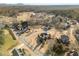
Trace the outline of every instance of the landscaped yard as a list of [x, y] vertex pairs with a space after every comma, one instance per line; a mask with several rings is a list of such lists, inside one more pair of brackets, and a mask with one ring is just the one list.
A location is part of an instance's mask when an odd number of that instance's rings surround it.
[[[1, 45], [0, 46], [0, 55], [9, 55], [9, 50], [13, 48], [13, 47], [17, 45], [17, 41], [15, 39], [14, 41], [8, 30], [3, 29], [3, 41], [4, 39], [3, 43], [5, 44]], [[1, 35], [1, 34], [0, 33], [0, 35]]]

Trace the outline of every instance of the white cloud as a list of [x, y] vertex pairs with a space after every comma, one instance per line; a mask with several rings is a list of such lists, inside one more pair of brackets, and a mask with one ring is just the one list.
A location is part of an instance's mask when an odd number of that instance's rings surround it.
[[31, 4], [53, 4], [51, 5], [56, 4], [79, 4], [79, 0], [0, 0], [0, 3], [18, 3]]

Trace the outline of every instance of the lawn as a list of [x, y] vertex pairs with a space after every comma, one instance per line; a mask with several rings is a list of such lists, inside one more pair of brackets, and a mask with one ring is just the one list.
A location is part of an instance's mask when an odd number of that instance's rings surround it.
[[9, 50], [13, 48], [13, 47], [17, 45], [17, 43], [15, 39], [14, 41], [12, 37], [9, 32], [9, 31], [4, 29], [3, 32], [4, 37], [3, 35], [4, 39], [4, 43], [5, 44], [1, 45], [0, 51], [0, 55], [6, 55], [4, 56], [9, 55]]

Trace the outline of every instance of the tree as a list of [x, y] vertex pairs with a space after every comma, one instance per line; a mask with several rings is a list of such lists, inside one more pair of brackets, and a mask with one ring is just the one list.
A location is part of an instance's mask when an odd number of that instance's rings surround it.
[[65, 54], [65, 52], [66, 52], [70, 49], [68, 47], [63, 45], [56, 40], [57, 41], [51, 42], [50, 43], [48, 47], [48, 49], [45, 54], [46, 55], [57, 56], [61, 56]]

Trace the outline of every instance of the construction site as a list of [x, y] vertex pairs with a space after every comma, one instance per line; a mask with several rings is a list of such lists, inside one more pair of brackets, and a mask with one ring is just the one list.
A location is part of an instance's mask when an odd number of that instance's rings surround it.
[[48, 14], [44, 12], [40, 13], [42, 12], [34, 13], [36, 12], [20, 12], [22, 13], [17, 13], [19, 14], [15, 17], [0, 16], [0, 29], [7, 28], [9, 33], [10, 33], [14, 40], [15, 42], [16, 40], [16, 44], [8, 49], [10, 51], [8, 52], [9, 54], [7, 55], [12, 56], [58, 56], [56, 55], [61, 56], [78, 56], [79, 54], [79, 47], [78, 49], [79, 45], [79, 24], [77, 20], [68, 20], [71, 18], [60, 16], [62, 15], [57, 15], [57, 16], [53, 14]]

